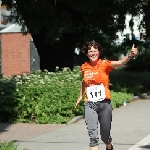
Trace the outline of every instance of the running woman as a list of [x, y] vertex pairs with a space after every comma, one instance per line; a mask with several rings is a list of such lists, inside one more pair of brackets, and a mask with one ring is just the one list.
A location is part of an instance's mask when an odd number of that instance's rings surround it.
[[90, 142], [89, 147], [90, 145], [90, 150], [98, 150], [98, 145], [99, 140], [98, 131], [98, 121], [100, 124], [100, 131], [101, 139], [106, 145], [106, 150], [114, 150], [112, 142], [112, 139], [110, 135], [112, 116], [111, 97], [109, 87], [109, 72], [113, 70], [114, 68], [122, 66], [126, 64], [130, 59], [138, 54], [138, 51], [133, 44], [132, 48], [128, 55], [121, 59], [117, 61], [115, 61], [103, 60], [99, 59], [101, 53], [102, 53], [103, 49], [99, 43], [95, 42], [87, 42], [83, 47], [82, 49], [85, 55], [88, 57], [89, 61], [88, 61], [81, 65], [82, 78], [83, 78], [82, 82], [79, 96], [75, 105], [75, 109], [76, 108], [82, 98], [83, 94], [85, 95], [84, 98], [84, 110], [85, 122], [87, 126]]

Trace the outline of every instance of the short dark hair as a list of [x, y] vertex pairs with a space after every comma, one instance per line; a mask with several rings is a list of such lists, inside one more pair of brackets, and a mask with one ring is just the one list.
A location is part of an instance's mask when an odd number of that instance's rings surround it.
[[103, 48], [102, 47], [99, 43], [94, 41], [89, 41], [91, 42], [87, 42], [83, 45], [82, 50], [83, 53], [86, 54], [88, 53], [88, 50], [90, 50], [92, 46], [97, 49], [98, 49], [98, 50], [101, 54], [103, 52]]

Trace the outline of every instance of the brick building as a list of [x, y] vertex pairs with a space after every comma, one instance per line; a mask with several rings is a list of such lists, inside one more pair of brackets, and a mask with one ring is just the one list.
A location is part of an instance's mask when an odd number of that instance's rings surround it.
[[0, 0], [0, 74], [3, 74], [4, 76], [21, 74], [24, 73], [30, 73], [40, 69], [40, 59], [36, 48], [33, 42], [33, 40], [30, 34], [26, 35], [26, 36], [22, 34], [20, 25], [14, 24], [14, 20], [11, 16], [10, 18], [11, 11], [7, 9], [6, 5], [2, 4], [2, 0]]
[[21, 28], [19, 25], [15, 24], [11, 24], [11, 25], [0, 31], [0, 61], [1, 59], [0, 66], [0, 74], [3, 74], [4, 76], [21, 74], [24, 73], [30, 73], [40, 69], [40, 61], [38, 53], [35, 46], [34, 45], [32, 38], [30, 34], [24, 35], [21, 32]]

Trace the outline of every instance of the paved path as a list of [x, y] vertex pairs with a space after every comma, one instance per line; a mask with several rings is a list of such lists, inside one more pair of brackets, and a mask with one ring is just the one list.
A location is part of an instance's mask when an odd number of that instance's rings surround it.
[[[68, 125], [47, 125], [25, 124], [8, 125], [0, 124], [0, 140], [4, 141], [5, 140], [12, 140], [19, 144], [19, 149], [21, 150], [25, 148], [29, 150], [89, 150], [89, 140], [85, 123], [83, 119], [75, 123]], [[119, 108], [113, 110], [113, 118], [111, 134], [112, 136], [115, 150], [150, 150], [150, 99], [146, 99], [148, 100], [143, 100], [135, 101]], [[99, 146], [100, 150], [105, 150], [105, 146], [101, 141]]]

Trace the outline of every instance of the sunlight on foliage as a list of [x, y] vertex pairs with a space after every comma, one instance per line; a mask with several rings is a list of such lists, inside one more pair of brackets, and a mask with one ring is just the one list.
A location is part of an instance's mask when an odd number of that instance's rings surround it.
[[[74, 117], [76, 116], [83, 115], [84, 111], [83, 106], [84, 101], [82, 100], [77, 108], [75, 110], [74, 106], [78, 97], [79, 92], [81, 84], [81, 72], [79, 71], [79, 67], [75, 67], [73, 71], [67, 69], [62, 71], [52, 72], [48, 72], [46, 69], [44, 72], [38, 71], [32, 74], [28, 75], [25, 74], [21, 75], [17, 75], [13, 77], [5, 77], [0, 79], [0, 102], [2, 107], [0, 109], [1, 113], [0, 114], [0, 122], [31, 122], [44, 124], [47, 123], [66, 123]], [[123, 104], [123, 100], [129, 102], [133, 96], [134, 89], [137, 90], [143, 89], [143, 84], [141, 80], [138, 85], [133, 88], [133, 86], [129, 88], [128, 83], [123, 76], [122, 72], [111, 75], [110, 85], [112, 98], [111, 97], [112, 103], [112, 108], [118, 107]], [[130, 82], [134, 77], [125, 74], [128, 78], [127, 80], [131, 77]], [[129, 91], [130, 88], [132, 88], [132, 91]]]

